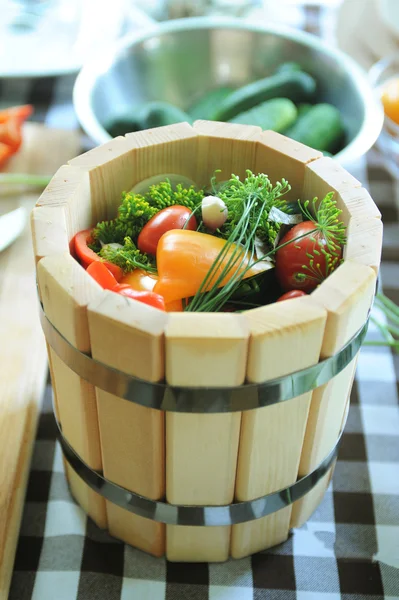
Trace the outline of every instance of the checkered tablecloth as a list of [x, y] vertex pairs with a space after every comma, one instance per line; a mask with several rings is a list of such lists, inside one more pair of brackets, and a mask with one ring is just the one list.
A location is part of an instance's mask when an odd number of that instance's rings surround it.
[[[242, 560], [218, 564], [180, 564], [154, 558], [113, 539], [97, 528], [71, 498], [64, 475], [60, 448], [56, 440], [56, 429], [51, 412], [51, 387], [47, 387], [35, 445], [9, 600], [362, 600], [399, 600], [399, 355], [393, 355], [387, 348], [365, 347], [361, 350], [348, 420], [333, 480], [320, 507], [303, 527], [293, 531], [288, 541], [273, 549]], [[385, 169], [381, 156], [374, 150], [369, 153], [365, 163], [357, 166], [356, 174], [369, 188], [382, 213], [385, 226], [384, 247], [381, 275], [385, 293], [399, 304], [399, 187]], [[37, 108], [35, 118], [53, 126], [76, 127], [76, 119], [71, 106], [72, 77], [30, 81], [1, 81], [0, 100], [4, 103], [33, 102]], [[317, 14], [313, 9], [306, 12], [308, 29], [316, 30]], [[368, 338], [378, 339], [378, 332], [371, 325]]]

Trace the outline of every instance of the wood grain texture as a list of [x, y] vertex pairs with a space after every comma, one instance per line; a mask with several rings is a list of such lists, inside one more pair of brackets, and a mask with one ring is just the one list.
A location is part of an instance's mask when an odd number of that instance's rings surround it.
[[260, 127], [228, 123], [205, 121], [198, 120], [194, 124], [194, 130], [199, 135], [197, 157], [197, 169], [196, 180], [199, 186], [207, 186], [216, 169], [220, 169], [221, 173], [217, 174], [217, 181], [229, 179], [233, 174], [245, 179], [247, 169], [255, 171], [256, 165], [255, 161], [256, 155], [256, 139], [261, 131]]
[[[343, 347], [365, 322], [374, 297], [376, 278], [374, 271], [369, 267], [351, 262], [346, 260], [324, 283], [311, 294], [312, 299], [327, 310], [327, 320], [321, 353], [322, 358], [331, 356]], [[313, 392], [299, 470], [300, 475], [304, 475], [315, 469], [333, 448], [341, 429], [354, 376], [356, 365], [356, 358], [343, 371], [326, 384]], [[290, 526], [297, 526], [305, 521], [318, 505], [323, 486], [320, 482], [317, 488], [308, 493], [306, 497], [295, 503]], [[326, 478], [324, 484], [329, 485]]]
[[332, 159], [327, 157], [323, 157], [316, 161], [311, 163], [306, 166], [304, 179], [301, 196], [302, 200], [311, 200], [316, 196], [320, 201], [328, 193], [332, 191], [337, 202], [337, 206], [343, 211], [340, 217], [346, 226], [349, 222], [351, 216], [363, 216], [366, 212], [372, 216], [376, 216], [375, 204], [369, 199], [362, 189], [361, 183], [351, 175], [340, 165]]
[[[295, 482], [297, 478], [299, 461], [309, 408], [311, 392], [282, 403], [243, 413], [237, 471], [235, 497], [236, 501], [250, 500], [278, 490]], [[250, 325], [250, 339], [247, 372], [247, 381], [259, 383], [318, 363], [326, 319], [326, 311], [306, 297], [265, 306], [245, 313]], [[291, 507], [286, 507], [278, 512], [250, 523], [233, 526], [231, 553], [234, 558], [240, 558], [274, 545], [286, 539], [289, 529]]]
[[[97, 388], [97, 398], [104, 474], [106, 478], [132, 491], [154, 499], [161, 499], [165, 494], [164, 415], [161, 411], [145, 408], [103, 391]], [[111, 292], [103, 292], [105, 296], [89, 305], [89, 323], [93, 358], [132, 375], [154, 382], [161, 380], [164, 375], [164, 329], [168, 317], [164, 312]], [[134, 515], [107, 502], [108, 527], [111, 534], [156, 556], [164, 554], [165, 540], [165, 526]]]
[[43, 206], [35, 208], [31, 211], [31, 227], [33, 242], [33, 249], [36, 261], [37, 262], [45, 256], [69, 252], [69, 244], [65, 206]]
[[297, 200], [303, 187], [304, 182], [306, 165], [321, 158], [323, 153], [311, 149], [278, 133], [271, 131], [263, 131], [258, 137], [255, 168], [255, 173], [266, 173], [274, 185], [283, 178], [287, 180], [291, 186], [291, 190], [286, 196], [288, 199]]
[[83, 169], [67, 165], [62, 165], [57, 171], [49, 184], [41, 195], [36, 205], [38, 207], [64, 208], [65, 214], [65, 218], [67, 230], [68, 242], [79, 231], [89, 228], [93, 225], [93, 220], [91, 203], [90, 182], [89, 173]]
[[383, 233], [383, 226], [382, 222], [379, 218], [367, 217], [358, 217], [350, 219], [347, 231], [347, 243], [344, 250], [344, 258], [349, 261], [371, 267], [377, 276], [381, 260]]
[[[38, 308], [31, 234], [28, 226], [19, 239], [0, 256], [0, 337], [8, 342], [2, 346], [0, 370], [0, 600], [7, 600], [24, 503], [31, 456], [47, 373], [46, 345], [38, 317]], [[76, 132], [49, 129], [40, 124], [26, 123], [24, 127], [24, 142], [18, 154], [11, 158], [4, 171], [9, 172], [22, 172], [49, 176], [64, 162], [75, 155], [78, 150], [78, 137]], [[16, 204], [11, 208], [22, 206], [30, 212], [38, 196], [23, 186], [2, 186], [0, 191], [2, 208], [8, 200]]]
[[[37, 314], [38, 307], [35, 283], [34, 266], [30, 234], [28, 230], [14, 245], [0, 255], [0, 336], [2, 343], [0, 366], [0, 555], [0, 600], [7, 600], [23, 508], [31, 455], [47, 372], [46, 346]], [[30, 198], [31, 207], [35, 200]]]
[[[227, 414], [191, 414], [166, 413], [166, 496], [169, 503], [195, 505], [222, 505], [231, 503], [233, 499], [241, 416], [240, 412]], [[248, 328], [244, 316], [220, 313], [171, 313], [166, 329], [166, 380], [171, 385], [229, 386], [240, 385], [244, 381], [247, 356]], [[228, 559], [231, 527], [185, 527], [167, 526], [167, 559], [173, 561], [222, 561]]]
[[125, 137], [119, 137], [70, 161], [71, 167], [77, 167], [89, 172], [91, 193], [93, 198], [92, 209], [93, 222], [107, 218], [114, 218], [123, 191], [128, 191], [137, 183], [151, 176], [164, 173], [177, 173], [192, 178], [195, 173], [197, 136], [191, 126], [187, 122], [130, 134]]
[[[44, 311], [51, 322], [72, 345], [83, 352], [90, 352], [90, 341], [87, 317], [87, 306], [90, 301], [104, 292], [100, 287], [68, 253], [51, 255], [44, 258], [37, 264], [37, 275]], [[102, 464], [96, 400], [94, 387], [82, 379], [63, 363], [52, 349], [50, 353], [53, 375], [53, 386], [56, 398], [58, 414], [64, 435], [74, 449], [91, 468], [102, 470]], [[88, 488], [86, 484], [78, 478], [72, 477], [71, 484], [74, 494], [84, 507], [88, 507], [88, 513], [100, 527], [106, 527], [105, 503], [104, 499]]]

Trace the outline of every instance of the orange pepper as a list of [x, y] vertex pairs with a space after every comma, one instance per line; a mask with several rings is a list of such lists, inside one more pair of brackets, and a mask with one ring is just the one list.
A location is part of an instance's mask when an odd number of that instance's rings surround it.
[[154, 286], [157, 282], [157, 276], [150, 274], [144, 270], [140, 269], [135, 269], [129, 273], [122, 278], [120, 282], [122, 284], [127, 284], [131, 286], [134, 290], [141, 291], [153, 291]]
[[[158, 276], [154, 274], [149, 274], [145, 271], [140, 269], [136, 269], [123, 277], [120, 283], [130, 285], [134, 290], [141, 291], [153, 291], [154, 287], [158, 280]], [[166, 304], [166, 312], [182, 312], [183, 308], [181, 299], [179, 299]]]
[[[194, 231], [184, 230], [172, 230], [167, 232], [160, 238], [157, 249], [157, 267], [159, 279], [153, 290], [164, 297], [166, 305], [173, 301], [194, 296], [199, 289], [213, 263], [224, 246], [226, 241], [215, 236]], [[232, 246], [226, 254], [203, 291], [208, 291], [213, 286], [230, 259], [236, 246]], [[231, 279], [242, 259], [243, 253], [232, 270], [223, 277], [218, 287], [222, 287]], [[261, 263], [257, 263], [246, 272], [244, 279], [263, 271], [265, 267]], [[248, 265], [249, 256], [247, 256], [239, 271], [242, 272]]]

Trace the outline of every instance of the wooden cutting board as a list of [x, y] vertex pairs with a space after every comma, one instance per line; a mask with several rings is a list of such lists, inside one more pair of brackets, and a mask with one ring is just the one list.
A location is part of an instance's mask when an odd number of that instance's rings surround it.
[[[47, 375], [47, 361], [45, 341], [39, 324], [34, 264], [28, 218], [25, 231], [16, 242], [0, 254], [0, 600], [6, 600], [12, 573], [36, 428]], [[50, 129], [39, 124], [27, 123], [24, 132], [24, 144], [17, 156], [12, 158], [4, 171], [51, 175], [64, 163], [79, 153], [79, 137], [76, 131]], [[19, 206], [24, 206], [30, 211], [41, 192], [21, 188], [17, 191], [0, 183], [0, 214]]]

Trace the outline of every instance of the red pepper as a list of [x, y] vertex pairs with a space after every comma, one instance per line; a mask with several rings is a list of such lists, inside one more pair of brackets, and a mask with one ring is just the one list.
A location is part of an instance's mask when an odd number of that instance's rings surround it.
[[144, 303], [158, 309], [165, 311], [165, 303], [164, 298], [160, 295], [153, 292], [145, 291], [139, 291], [135, 290], [130, 286], [126, 284], [117, 284], [112, 291], [116, 292], [122, 295], [130, 298]]
[[82, 265], [86, 268], [92, 263], [96, 261], [102, 262], [114, 276], [117, 281], [120, 281], [123, 276], [123, 272], [120, 267], [107, 261], [103, 261], [99, 255], [87, 246], [94, 241], [91, 236], [91, 229], [89, 229], [78, 232], [73, 239], [73, 244], [76, 254]]
[[87, 268], [87, 272], [105, 289], [112, 290], [117, 284], [117, 280], [111, 272], [103, 262], [97, 261], [93, 261]]

